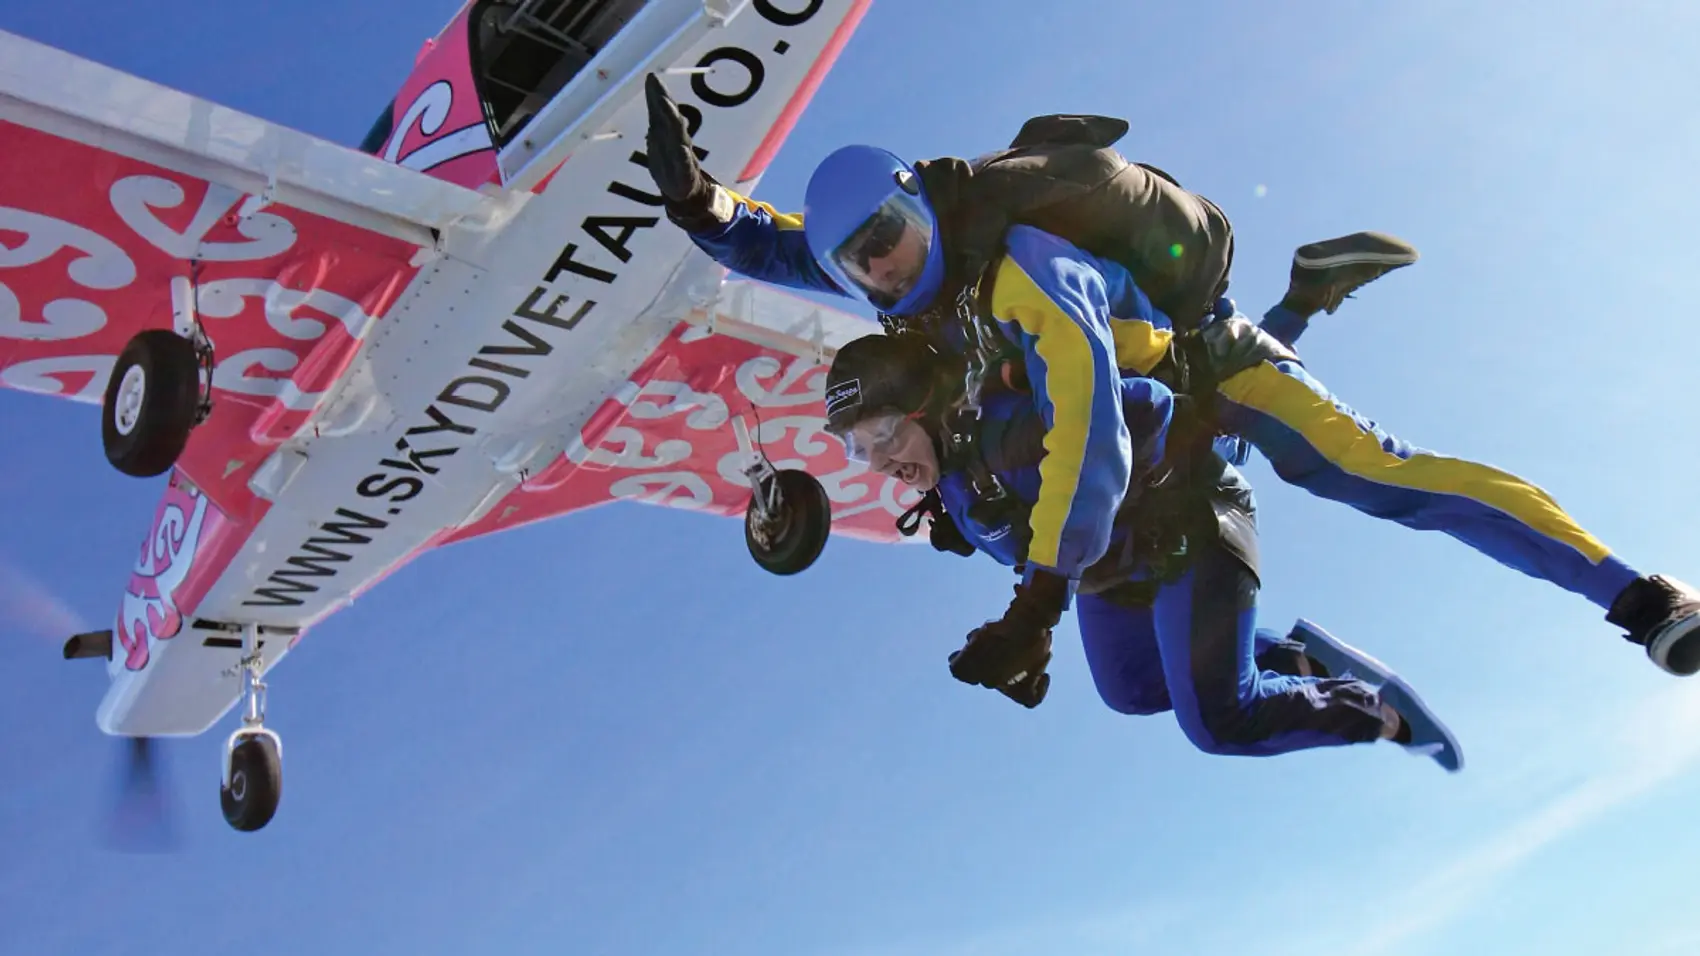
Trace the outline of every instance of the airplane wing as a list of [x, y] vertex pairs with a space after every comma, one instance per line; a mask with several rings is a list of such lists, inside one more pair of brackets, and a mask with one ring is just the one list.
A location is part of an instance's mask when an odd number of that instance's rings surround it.
[[212, 416], [196, 430], [178, 467], [234, 518], [253, 520], [246, 482], [270, 451], [296, 434], [353, 357], [373, 323], [381, 319], [417, 274], [416, 257], [449, 225], [493, 217], [505, 202], [146, 81], [17, 36], [0, 32], [0, 220], [0, 385], [99, 404], [116, 356], [137, 331], [172, 328], [176, 314], [193, 304], [216, 352]]
[[[838, 530], [886, 540], [903, 496], [844, 462], [837, 442], [821, 436], [820, 380], [835, 345], [876, 328], [871, 322], [774, 291], [733, 282], [655, 215], [641, 179], [642, 73], [660, 65], [709, 110], [698, 139], [713, 174], [746, 190], [753, 187], [866, 8], [868, 0], [650, 0], [621, 28], [617, 16], [587, 26], [606, 41], [593, 67], [502, 104], [489, 143], [459, 131], [461, 94], [528, 64], [530, 3], [469, 3], [454, 23], [501, 41], [473, 57], [448, 30], [422, 56], [415, 76], [359, 151], [333, 145], [3, 33], [0, 40], [0, 381], [11, 387], [97, 403], [114, 357], [137, 330], [172, 327], [190, 302], [216, 350], [213, 416], [195, 430], [160, 503], [123, 600], [99, 723], [108, 733], [160, 735], [203, 731], [237, 699], [242, 628], [257, 629], [261, 665], [269, 669], [313, 626], [433, 546], [612, 501], [634, 500], [731, 515], [749, 500], [740, 465], [759, 443], [780, 467], [808, 467], [834, 494]], [[513, 376], [478, 427], [477, 444], [434, 444], [418, 453], [437, 479], [418, 503], [371, 512], [371, 477], [432, 412], [471, 361]], [[472, 303], [437, 292], [439, 286], [474, 295], [481, 322], [437, 337], [435, 319]], [[551, 311], [570, 297], [600, 303], [589, 321]], [[551, 368], [550, 375], [482, 359], [489, 340], [514, 362]], [[379, 343], [393, 374], [377, 379]], [[555, 294], [545, 312], [528, 311], [547, 290]]]
[[742, 468], [760, 448], [778, 468], [804, 469], [820, 479], [833, 506], [833, 533], [878, 542], [904, 541], [894, 530], [894, 519], [919, 499], [900, 483], [846, 460], [841, 442], [824, 431], [823, 380], [835, 348], [853, 338], [880, 331], [874, 322], [759, 283], [737, 279], [720, 286], [718, 298], [685, 312], [679, 325], [586, 423], [565, 455], [505, 496], [473, 523], [464, 525], [445, 541], [459, 541], [614, 501], [636, 501], [710, 514], [742, 517], [751, 493]]

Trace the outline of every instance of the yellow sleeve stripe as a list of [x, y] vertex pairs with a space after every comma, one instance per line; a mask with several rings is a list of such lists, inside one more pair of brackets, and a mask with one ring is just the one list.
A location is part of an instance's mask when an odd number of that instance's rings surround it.
[[1052, 406], [1052, 423], [1042, 443], [1047, 453], [1040, 465], [1040, 493], [1030, 518], [1032, 537], [1028, 554], [1030, 562], [1049, 567], [1057, 567], [1062, 534], [1075, 498], [1081, 476], [1095, 396], [1095, 361], [1086, 332], [1039, 287], [1011, 256], [1003, 259], [993, 282], [992, 313], [1000, 321], [1013, 321], [1036, 340], [1035, 348], [1044, 367], [1044, 390]]
[[776, 227], [782, 230], [799, 230], [803, 228], [803, 218], [802, 214], [781, 213], [769, 204], [751, 199], [740, 194], [735, 191], [722, 186], [725, 191], [734, 201], [742, 204], [748, 208], [764, 210], [773, 220]]
[[1116, 349], [1118, 369], [1132, 371], [1142, 375], [1148, 375], [1166, 356], [1173, 334], [1169, 329], [1158, 329], [1147, 321], [1110, 318], [1110, 326]]
[[1422, 452], [1403, 459], [1383, 448], [1380, 439], [1299, 381], [1267, 361], [1228, 378], [1219, 385], [1220, 394], [1239, 405], [1261, 412], [1295, 431], [1325, 459], [1348, 474], [1383, 485], [1465, 498], [1502, 512], [1550, 539], [1576, 550], [1596, 565], [1611, 553], [1604, 544], [1580, 527], [1545, 491], [1509, 473], [1474, 462]]

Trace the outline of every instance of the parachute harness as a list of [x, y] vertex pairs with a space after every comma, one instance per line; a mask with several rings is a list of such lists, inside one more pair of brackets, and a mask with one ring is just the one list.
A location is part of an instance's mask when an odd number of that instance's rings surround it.
[[[973, 281], [960, 285], [947, 308], [931, 308], [911, 317], [880, 312], [878, 318], [887, 335], [920, 334], [936, 346], [949, 340], [942, 326], [952, 321], [965, 335], [963, 395], [956, 407], [941, 417], [941, 465], [966, 473], [974, 501], [968, 517], [982, 525], [997, 526], [1021, 508], [1004, 481], [990, 469], [977, 445], [982, 416], [982, 402], [988, 386], [1010, 385], [1006, 370], [1020, 363], [1020, 355], [1002, 332], [984, 318], [983, 286], [985, 277], [993, 272], [997, 258], [981, 269]], [[944, 512], [942, 500], [934, 488], [896, 521], [898, 532], [908, 537], [918, 532], [923, 515], [937, 520]]]

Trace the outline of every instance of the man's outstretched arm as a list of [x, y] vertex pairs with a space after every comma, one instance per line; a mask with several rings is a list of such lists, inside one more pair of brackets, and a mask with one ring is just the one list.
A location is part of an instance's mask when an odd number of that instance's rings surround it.
[[646, 145], [649, 169], [664, 202], [668, 219], [682, 228], [707, 255], [737, 274], [778, 285], [843, 295], [842, 291], [817, 265], [806, 243], [801, 215], [781, 213], [765, 203], [753, 201], [721, 185], [701, 169], [686, 119], [653, 73], [645, 79], [649, 122]]

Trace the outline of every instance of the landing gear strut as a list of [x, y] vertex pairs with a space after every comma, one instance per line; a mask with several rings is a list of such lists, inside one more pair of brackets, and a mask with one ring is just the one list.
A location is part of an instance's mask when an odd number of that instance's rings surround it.
[[272, 819], [280, 800], [282, 783], [281, 742], [276, 733], [264, 727], [266, 685], [262, 679], [263, 665], [258, 646], [258, 626], [250, 624], [243, 627], [244, 654], [241, 664], [245, 684], [244, 695], [245, 711], [242, 726], [233, 733], [227, 742], [221, 786], [220, 800], [225, 820], [239, 831], [258, 831]]
[[821, 553], [830, 534], [831, 516], [830, 502], [820, 482], [803, 470], [776, 470], [764, 455], [759, 454], [745, 470], [752, 489], [752, 498], [745, 515], [746, 544], [753, 558], [762, 568], [776, 575], [795, 574], [811, 566]]

